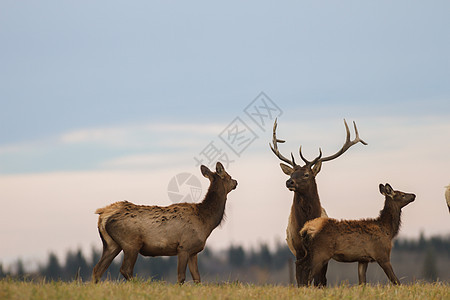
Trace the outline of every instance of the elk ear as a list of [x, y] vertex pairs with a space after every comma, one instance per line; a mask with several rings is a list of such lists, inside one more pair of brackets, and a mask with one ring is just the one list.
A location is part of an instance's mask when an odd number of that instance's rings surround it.
[[212, 179], [213, 178], [213, 174], [208, 167], [207, 167], [203, 165], [201, 165], [201, 172], [203, 176], [209, 179]]
[[280, 166], [282, 170], [286, 175], [290, 176], [294, 171], [294, 169], [289, 166], [282, 163], [280, 163]]
[[318, 176], [316, 175], [320, 172], [322, 164], [322, 161], [318, 161], [313, 167], [312, 171], [313, 171], [314, 176]]
[[222, 164], [219, 162], [217, 162], [216, 165], [216, 173], [222, 178], [224, 177], [226, 173], [224, 168]]
[[391, 198], [394, 194], [394, 192], [392, 188], [389, 184], [384, 185], [382, 184], [379, 185], [380, 193], [386, 196], [391, 196]]
[[382, 195], [385, 195], [385, 186], [383, 184], [379, 184], [379, 190]]
[[385, 193], [388, 195], [392, 196], [394, 195], [394, 191], [392, 187], [387, 183], [386, 182], [385, 189]]

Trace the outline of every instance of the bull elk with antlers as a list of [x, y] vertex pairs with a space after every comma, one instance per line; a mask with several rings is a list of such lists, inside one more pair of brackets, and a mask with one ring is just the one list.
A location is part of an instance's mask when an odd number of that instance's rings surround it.
[[[299, 151], [300, 157], [306, 165], [302, 166], [296, 164], [293, 154], [291, 152], [291, 159], [287, 158], [280, 153], [278, 147], [278, 143], [283, 143], [286, 141], [276, 138], [277, 120], [275, 120], [273, 128], [273, 146], [269, 143], [270, 147], [273, 152], [279, 159], [287, 164], [280, 163], [281, 168], [284, 173], [290, 177], [286, 182], [286, 186], [289, 190], [294, 192], [294, 196], [289, 217], [287, 229], [287, 243], [291, 251], [297, 259], [296, 266], [296, 274], [297, 284], [300, 285], [303, 271], [299, 263], [300, 260], [304, 257], [305, 253], [299, 232], [307, 221], [323, 216], [327, 216], [325, 211], [321, 206], [316, 183], [315, 178], [321, 169], [322, 163], [328, 161], [335, 159], [343, 154], [352, 146], [360, 142], [365, 145], [368, 144], [359, 138], [359, 134], [355, 122], [353, 122], [356, 136], [354, 140], [350, 140], [350, 132], [347, 124], [344, 119], [344, 123], [346, 130], [346, 141], [340, 150], [336, 153], [326, 157], [322, 157], [322, 151], [319, 147], [319, 154], [313, 161], [309, 161], [303, 156], [300, 145]], [[314, 278], [314, 285], [319, 286], [326, 286], [327, 281], [326, 278], [327, 265], [326, 263]]]
[[98, 228], [103, 244], [103, 252], [100, 260], [94, 268], [92, 277], [94, 282], [98, 282], [101, 277], [116, 256], [123, 250], [124, 257], [120, 272], [127, 279], [132, 279], [134, 266], [139, 253], [145, 256], [178, 256], [178, 283], [184, 283], [186, 268], [188, 264], [194, 282], [199, 283], [200, 279], [197, 262], [197, 254], [203, 250], [207, 239], [213, 230], [222, 222], [228, 193], [237, 187], [237, 182], [225, 170], [219, 161], [216, 165], [216, 172], [212, 172], [205, 166], [201, 166], [202, 175], [210, 180], [210, 186], [205, 197], [201, 203], [178, 203], [166, 207], [137, 205], [126, 201], [114, 203], [95, 212], [99, 215]]

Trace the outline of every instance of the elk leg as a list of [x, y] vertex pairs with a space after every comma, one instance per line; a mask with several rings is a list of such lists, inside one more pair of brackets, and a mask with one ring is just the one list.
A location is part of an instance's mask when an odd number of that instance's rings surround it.
[[390, 279], [392, 283], [396, 285], [400, 285], [400, 282], [396, 276], [394, 272], [391, 264], [390, 261], [385, 261], [387, 262], [378, 262], [378, 263], [382, 268], [386, 274], [389, 279]]
[[201, 282], [200, 278], [200, 274], [198, 270], [198, 267], [197, 254], [193, 254], [195, 255], [191, 255], [188, 260], [188, 264], [191, 275], [195, 283], [199, 283]]
[[326, 287], [327, 283], [326, 273], [327, 271], [328, 263], [326, 263], [322, 268], [317, 275], [314, 276], [314, 286], [321, 287]]
[[302, 261], [297, 259], [296, 262], [296, 276], [297, 286], [299, 287], [305, 285], [304, 281], [304, 277], [303, 274], [304, 268], [302, 265]]
[[366, 284], [366, 275], [368, 264], [368, 262], [358, 262], [358, 274], [359, 284]]
[[125, 251], [124, 249], [124, 257], [122, 265], [120, 269], [121, 274], [128, 280], [132, 279], [133, 277], [133, 272], [134, 266], [136, 262], [138, 254], [138, 252], [134, 250], [129, 250]]
[[[323, 255], [314, 255], [311, 260], [310, 265], [310, 273], [309, 277], [308, 284], [310, 284], [313, 278], [321, 280], [322, 276], [325, 277], [325, 284], [326, 282], [326, 278], [325, 276], [327, 268], [327, 264], [330, 258]], [[319, 286], [319, 284], [316, 285]], [[324, 272], [323, 274], [321, 273]]]
[[296, 275], [297, 285], [298, 287], [305, 286], [310, 284], [310, 260], [309, 256], [306, 256], [306, 257], [299, 259], [296, 260]]
[[108, 246], [105, 242], [104, 245], [102, 255], [99, 261], [96, 265], [93, 270], [92, 277], [93, 282], [96, 283], [98, 282], [104, 273], [110, 265], [114, 258], [119, 254], [122, 249], [116, 244], [111, 244], [111, 242]]
[[189, 254], [186, 252], [179, 252], [178, 255], [178, 263], [177, 268], [178, 278], [178, 282], [179, 284], [183, 284], [185, 281], [186, 273], [186, 269], [189, 257]]

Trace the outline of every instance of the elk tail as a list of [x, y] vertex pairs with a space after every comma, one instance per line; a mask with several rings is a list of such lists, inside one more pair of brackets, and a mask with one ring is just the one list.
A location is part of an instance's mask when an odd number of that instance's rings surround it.
[[306, 245], [308, 245], [310, 243], [311, 239], [308, 233], [308, 232], [307, 228], [304, 227], [299, 233], [302, 239], [301, 247], [304, 252], [304, 256], [303, 256], [302, 260], [306, 258], [308, 254], [308, 251]]
[[118, 203], [115, 203], [108, 206], [101, 208], [97, 209], [94, 213], [99, 214], [98, 225], [98, 229], [104, 248], [108, 247], [108, 245], [118, 244], [113, 240], [113, 239], [108, 233], [106, 228], [106, 224], [107, 224], [109, 219], [116, 213], [116, 208], [118, 205]]
[[307, 248], [306, 248], [304, 243], [302, 243], [302, 248], [304, 252], [304, 256], [300, 259], [303, 260], [307, 257], [308, 253]]

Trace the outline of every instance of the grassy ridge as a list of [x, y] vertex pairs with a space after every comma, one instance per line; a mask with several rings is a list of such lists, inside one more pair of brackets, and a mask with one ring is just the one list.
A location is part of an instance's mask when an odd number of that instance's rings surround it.
[[448, 283], [444, 283], [404, 285], [398, 287], [390, 285], [383, 286], [379, 285], [355, 286], [344, 286], [321, 289], [311, 288], [301, 288], [269, 285], [259, 286], [236, 283], [195, 285], [188, 284], [181, 286], [157, 282], [146, 282], [137, 280], [129, 282], [103, 282], [96, 285], [88, 283], [43, 282], [39, 283], [18, 281], [5, 279], [0, 281], [0, 299], [102, 299], [278, 299], [403, 299], [450, 299], [450, 287]]

